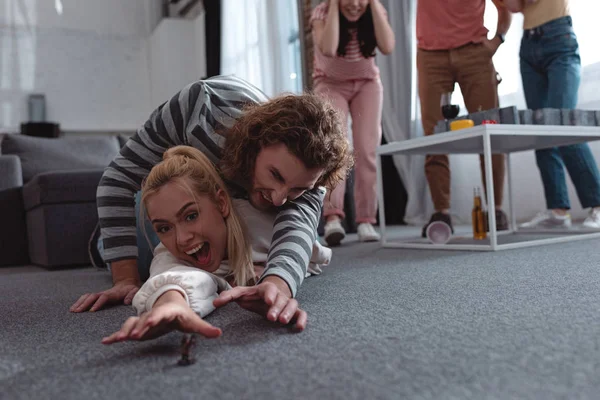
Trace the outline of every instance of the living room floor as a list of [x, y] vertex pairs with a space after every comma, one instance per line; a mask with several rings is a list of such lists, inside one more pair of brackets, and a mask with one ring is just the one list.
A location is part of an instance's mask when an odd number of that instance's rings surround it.
[[395, 399], [402, 398], [519, 399], [596, 398], [600, 390], [600, 256], [597, 239], [491, 253], [381, 249], [378, 243], [359, 244], [351, 234], [344, 246], [335, 249], [332, 264], [324, 268], [323, 275], [305, 280], [298, 298], [309, 315], [309, 325], [303, 333], [294, 333], [232, 305], [216, 311], [206, 319], [223, 330], [221, 339], [199, 340], [194, 352], [197, 362], [189, 367], [177, 367], [182, 334], [173, 333], [151, 342], [101, 345], [101, 338], [117, 329], [134, 310], [124, 305], [95, 313], [71, 314], [67, 309], [82, 293], [110, 287], [109, 274], [90, 267], [49, 271], [35, 267], [0, 268], [0, 316], [0, 399], [58, 398], [65, 399], [135, 398], [274, 399]]

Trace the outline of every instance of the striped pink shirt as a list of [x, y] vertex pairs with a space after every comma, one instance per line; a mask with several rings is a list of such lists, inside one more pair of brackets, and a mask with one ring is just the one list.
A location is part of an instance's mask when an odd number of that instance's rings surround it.
[[[361, 54], [356, 29], [350, 31], [351, 38], [346, 47], [346, 54], [343, 58], [338, 55], [331, 57], [325, 56], [321, 51], [318, 45], [314, 44], [314, 59], [313, 78], [322, 77], [345, 81], [349, 80], [372, 79], [379, 77], [379, 70], [375, 62], [375, 57], [366, 58]], [[328, 3], [322, 3], [313, 9], [310, 23], [316, 20], [325, 20], [328, 12]]]

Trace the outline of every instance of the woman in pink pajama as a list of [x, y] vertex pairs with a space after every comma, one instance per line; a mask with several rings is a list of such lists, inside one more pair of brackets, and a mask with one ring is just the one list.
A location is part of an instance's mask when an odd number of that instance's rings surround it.
[[[349, 112], [352, 118], [353, 145], [356, 160], [354, 192], [359, 241], [377, 241], [380, 237], [372, 226], [376, 221], [377, 205], [376, 182], [376, 148], [381, 140], [381, 122], [383, 95], [383, 90], [375, 60], [375, 49], [378, 48], [382, 54], [390, 54], [394, 47], [395, 41], [394, 34], [389, 24], [386, 11], [379, 0], [328, 0], [314, 8], [311, 19], [314, 48], [314, 91], [328, 98], [336, 108], [342, 112], [346, 121]], [[341, 219], [345, 217], [343, 202], [346, 182], [340, 182], [330, 195], [325, 198], [324, 215], [326, 219], [325, 232], [325, 239], [329, 246], [339, 245], [345, 235], [345, 231], [341, 224]]]

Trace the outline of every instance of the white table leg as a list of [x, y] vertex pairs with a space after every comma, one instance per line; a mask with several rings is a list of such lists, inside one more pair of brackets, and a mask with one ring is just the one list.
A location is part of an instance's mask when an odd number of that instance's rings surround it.
[[377, 173], [377, 188], [379, 220], [379, 224], [381, 235], [381, 242], [384, 246], [387, 242], [387, 238], [385, 217], [384, 196], [382, 174], [382, 155], [377, 155], [376, 159]]
[[512, 168], [511, 159], [511, 155], [509, 152], [506, 156], [507, 173], [507, 177], [508, 181], [507, 184], [509, 201], [510, 215], [510, 230], [516, 233], [518, 229], [516, 221], [516, 215], [514, 203], [513, 182]]
[[483, 147], [485, 171], [485, 179], [487, 190], [488, 218], [488, 222], [490, 238], [490, 243], [492, 250], [496, 250], [497, 244], [497, 231], [495, 213], [494, 188], [493, 183], [492, 162], [491, 139], [490, 135], [487, 131], [483, 133]]

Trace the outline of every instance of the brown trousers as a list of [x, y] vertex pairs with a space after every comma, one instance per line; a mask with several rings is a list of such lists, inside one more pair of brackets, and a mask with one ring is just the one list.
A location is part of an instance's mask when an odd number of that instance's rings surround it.
[[[497, 89], [498, 82], [490, 51], [482, 44], [476, 44], [472, 43], [455, 49], [430, 51], [418, 49], [417, 56], [418, 86], [421, 109], [422, 124], [425, 135], [432, 135], [437, 121], [443, 119], [440, 102], [442, 93], [454, 91], [455, 82], [459, 84], [467, 109], [470, 113], [498, 107], [498, 100]], [[450, 175], [449, 160], [447, 155], [426, 155], [425, 170], [435, 210], [450, 209]], [[492, 164], [494, 188], [494, 199], [497, 207], [501, 206], [503, 197], [505, 170], [505, 158], [503, 154], [492, 155]], [[485, 174], [483, 156], [480, 156], [480, 161], [485, 191]]]

